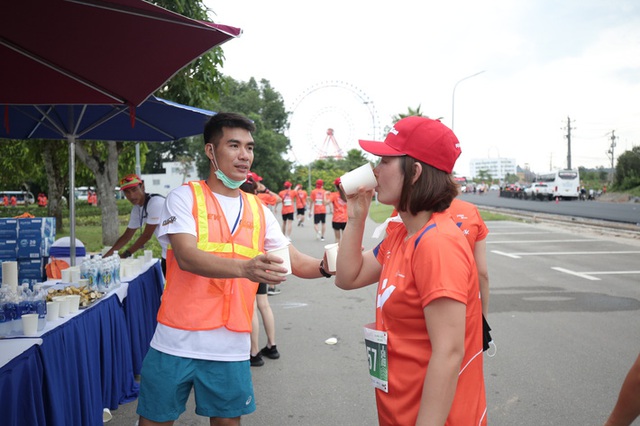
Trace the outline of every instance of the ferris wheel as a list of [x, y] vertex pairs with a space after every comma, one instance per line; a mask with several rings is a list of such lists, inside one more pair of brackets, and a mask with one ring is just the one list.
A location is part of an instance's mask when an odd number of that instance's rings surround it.
[[289, 109], [290, 115], [288, 133], [292, 148], [290, 154], [292, 160], [302, 164], [307, 164], [317, 159], [324, 158], [342, 158], [350, 149], [359, 149], [358, 139], [365, 139], [375, 140], [379, 135], [379, 118], [373, 102], [366, 93], [354, 85], [343, 81], [324, 81], [311, 86], [302, 92], [291, 105]]

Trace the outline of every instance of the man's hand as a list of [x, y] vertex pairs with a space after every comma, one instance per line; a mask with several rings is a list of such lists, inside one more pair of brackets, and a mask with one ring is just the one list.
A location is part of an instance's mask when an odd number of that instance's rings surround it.
[[247, 261], [244, 265], [242, 275], [251, 281], [260, 283], [277, 284], [284, 282], [287, 278], [285, 276], [275, 274], [278, 273], [285, 274], [288, 270], [282, 266], [283, 261], [284, 260], [277, 256], [268, 254], [263, 254]]

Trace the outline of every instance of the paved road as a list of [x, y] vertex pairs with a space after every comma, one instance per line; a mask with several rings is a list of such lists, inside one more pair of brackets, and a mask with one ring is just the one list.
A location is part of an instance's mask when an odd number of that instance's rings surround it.
[[511, 209], [545, 213], [602, 220], [614, 222], [620, 222], [632, 224], [640, 224], [640, 203], [620, 203], [593, 201], [549, 201], [527, 200], [499, 197], [499, 191], [490, 191], [484, 195], [474, 194], [461, 194], [460, 198], [480, 206], [502, 207]]
[[[640, 350], [640, 245], [638, 241], [574, 233], [550, 225], [489, 221], [488, 259], [491, 282], [490, 321], [498, 348], [497, 356], [485, 359], [489, 425], [494, 426], [570, 426], [601, 425], [612, 407], [625, 374]], [[304, 281], [292, 277], [282, 288], [282, 294], [269, 298], [275, 314], [278, 347], [282, 355], [278, 361], [266, 359], [263, 367], [252, 369], [258, 409], [255, 413], [243, 418], [242, 425], [309, 425], [377, 425], [374, 394], [367, 375], [362, 325], [373, 320], [374, 288], [346, 292], [338, 289], [327, 279]], [[304, 252], [320, 256], [324, 244], [314, 240], [310, 228], [294, 228], [293, 243]], [[136, 401], [114, 412], [113, 425], [134, 425]], [[194, 414], [192, 401], [176, 425], [208, 425], [208, 420]], [[339, 343], [331, 347], [323, 342], [330, 337], [336, 337]], [[372, 247], [377, 241], [365, 237], [366, 248]]]

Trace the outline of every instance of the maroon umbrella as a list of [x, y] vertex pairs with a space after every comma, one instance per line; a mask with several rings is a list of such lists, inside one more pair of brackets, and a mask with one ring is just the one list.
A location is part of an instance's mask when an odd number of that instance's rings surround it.
[[[123, 104], [136, 108], [181, 69], [209, 50], [241, 34], [241, 29], [191, 19], [141, 0], [9, 0], [2, 2], [0, 9], [0, 106], [7, 137], [12, 137], [10, 129], [11, 121], [9, 105], [30, 105], [46, 111], [55, 105], [70, 105], [69, 112], [77, 109], [70, 106], [113, 105]], [[69, 208], [72, 225], [70, 231], [72, 265], [75, 264], [75, 208], [74, 195], [75, 142], [80, 124], [70, 113], [59, 119], [68, 125], [62, 135], [69, 140], [69, 182], [70, 193]], [[130, 108], [131, 124], [134, 126], [135, 108]]]
[[181, 69], [209, 50], [240, 34], [240, 29], [227, 26], [196, 21], [141, 0], [13, 0], [3, 2], [0, 12], [0, 56], [2, 63], [0, 70], [0, 104], [107, 104], [122, 103], [137, 106]]

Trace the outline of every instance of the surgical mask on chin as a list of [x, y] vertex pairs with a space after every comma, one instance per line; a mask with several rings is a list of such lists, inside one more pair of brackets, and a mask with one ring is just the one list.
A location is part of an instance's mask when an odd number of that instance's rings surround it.
[[227, 176], [219, 169], [215, 171], [215, 174], [219, 180], [223, 183], [224, 186], [230, 189], [237, 189], [247, 180], [239, 180], [239, 181], [231, 179]]
[[213, 158], [210, 160], [215, 169], [216, 169], [214, 173], [216, 176], [223, 184], [226, 187], [234, 190], [239, 188], [246, 180], [246, 179], [238, 181], [232, 179], [227, 176], [222, 172], [217, 164], [217, 160], [215, 160], [215, 154], [212, 146], [211, 152]]

